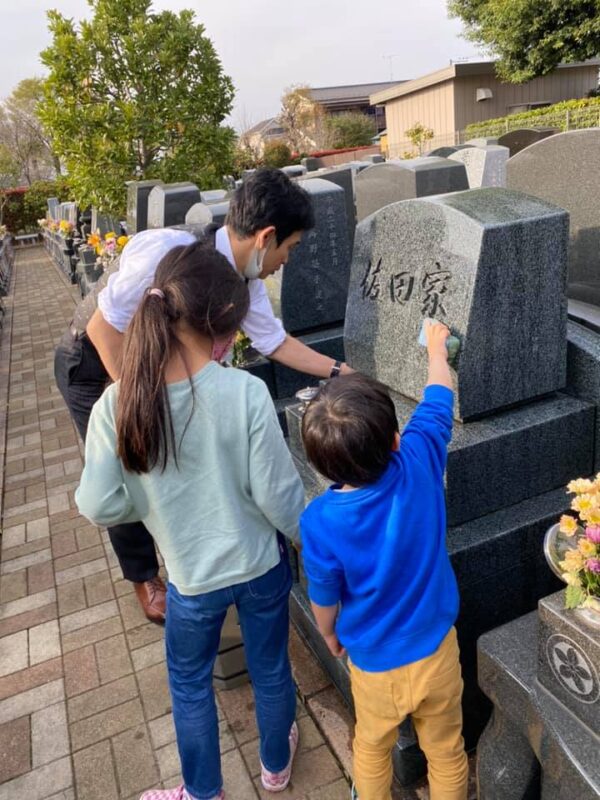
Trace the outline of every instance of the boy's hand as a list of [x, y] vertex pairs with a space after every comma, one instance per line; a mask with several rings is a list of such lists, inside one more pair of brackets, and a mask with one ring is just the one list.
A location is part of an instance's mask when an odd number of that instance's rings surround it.
[[428, 355], [430, 359], [434, 357], [442, 357], [447, 361], [448, 355], [446, 341], [450, 334], [448, 327], [444, 323], [426, 321], [425, 328], [425, 333]]
[[340, 643], [335, 632], [323, 637], [331, 654], [336, 658], [342, 658], [346, 654], [346, 650]]

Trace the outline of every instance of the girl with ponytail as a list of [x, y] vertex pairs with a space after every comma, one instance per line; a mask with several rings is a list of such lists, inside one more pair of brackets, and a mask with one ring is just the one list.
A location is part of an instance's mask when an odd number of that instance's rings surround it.
[[173, 711], [184, 784], [176, 789], [149, 791], [142, 800], [219, 800], [223, 798], [217, 714], [212, 684], [212, 670], [227, 609], [233, 603], [237, 606], [256, 703], [263, 787], [278, 792], [288, 784], [298, 737], [295, 721], [295, 695], [287, 653], [288, 605], [291, 578], [286, 549], [279, 543], [277, 531], [298, 542], [298, 519], [304, 505], [303, 488], [282, 435], [273, 404], [264, 382], [240, 370], [223, 368], [215, 358], [226, 352], [250, 304], [247, 284], [221, 254], [201, 243], [173, 248], [160, 262], [155, 277], [127, 329], [120, 380], [107, 389], [92, 410], [86, 442], [86, 460], [76, 498], [80, 512], [96, 524], [107, 525], [143, 521], [161, 550], [169, 578], [167, 597], [166, 650]]

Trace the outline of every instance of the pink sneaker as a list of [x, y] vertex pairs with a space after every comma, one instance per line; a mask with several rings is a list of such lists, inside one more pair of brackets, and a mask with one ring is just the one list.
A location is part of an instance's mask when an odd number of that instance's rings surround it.
[[290, 756], [288, 764], [282, 771], [274, 773], [267, 770], [261, 762], [261, 782], [265, 790], [272, 792], [279, 792], [284, 791], [287, 787], [291, 778], [292, 766], [299, 739], [299, 730], [295, 721], [290, 730], [289, 736]]
[[[182, 785], [173, 789], [163, 790], [151, 790], [144, 793], [139, 800], [194, 800], [186, 791], [184, 785]], [[211, 800], [225, 800], [225, 795], [223, 791], [222, 791]]]

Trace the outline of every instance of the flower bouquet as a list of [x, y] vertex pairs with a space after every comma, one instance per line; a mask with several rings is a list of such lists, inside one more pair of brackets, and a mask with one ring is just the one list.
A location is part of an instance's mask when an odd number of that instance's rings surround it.
[[118, 236], [112, 231], [107, 233], [103, 236], [98, 232], [88, 235], [87, 244], [95, 249], [97, 258], [97, 262], [106, 268], [119, 256], [128, 242], [130, 237], [126, 236]]
[[565, 607], [570, 608], [585, 608], [600, 613], [600, 472], [595, 479], [578, 479], [570, 482], [567, 487], [567, 493], [575, 495], [570, 506], [576, 515], [566, 514], [562, 516], [559, 523], [551, 528], [546, 536], [545, 548], [554, 562], [553, 569], [557, 563], [560, 570], [560, 576], [567, 585], [565, 596]]
[[75, 226], [70, 221], [66, 220], [61, 220], [58, 224], [58, 231], [61, 236], [66, 239], [72, 238], [74, 234], [75, 230]]

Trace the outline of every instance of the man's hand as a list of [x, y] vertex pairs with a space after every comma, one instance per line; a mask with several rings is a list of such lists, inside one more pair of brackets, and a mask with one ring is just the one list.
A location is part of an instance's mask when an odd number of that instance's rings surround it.
[[331, 634], [323, 637], [328, 648], [331, 654], [336, 658], [342, 658], [346, 654], [346, 650], [340, 643], [335, 632]]

